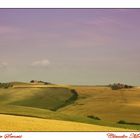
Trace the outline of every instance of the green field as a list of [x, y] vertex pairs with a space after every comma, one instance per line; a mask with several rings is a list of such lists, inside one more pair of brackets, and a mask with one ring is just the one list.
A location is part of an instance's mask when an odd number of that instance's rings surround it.
[[15, 87], [17, 88], [0, 89], [0, 104], [7, 105], [11, 105], [24, 106], [40, 108], [54, 110], [56, 110], [61, 107], [71, 103], [71, 102], [77, 98], [76, 94], [72, 92], [73, 91], [67, 88], [52, 87], [38, 88], [19, 88]]
[[[140, 89], [138, 88], [114, 90], [108, 87], [86, 86], [75, 86], [53, 85], [45, 85], [22, 83], [14, 83], [14, 87], [4, 88], [0, 88], [0, 114], [9, 115], [19, 117], [19, 122], [21, 117], [29, 117], [31, 120], [36, 118], [46, 120], [46, 122], [41, 121], [42, 125], [42, 130], [40, 127], [40, 131], [52, 131], [52, 129], [47, 130], [44, 126], [48, 119], [53, 121], [58, 120], [64, 121], [63, 124], [64, 126], [64, 122], [72, 122], [74, 123], [79, 122], [85, 124], [98, 126], [98, 129], [91, 129], [94, 127], [87, 127], [87, 129], [82, 128], [82, 126], [76, 129], [70, 128], [72, 129], [59, 129], [59, 127], [54, 127], [54, 131], [73, 131], [81, 131], [109, 131], [113, 130], [120, 131], [139, 130], [140, 130], [140, 125], [124, 124], [118, 124], [117, 122], [121, 120], [132, 123], [139, 123], [140, 121], [139, 107], [140, 93]], [[22, 131], [29, 131], [24, 127], [20, 129]], [[31, 131], [38, 131], [35, 127]], [[19, 130], [14, 128], [13, 126], [13, 131]], [[5, 117], [5, 122], [7, 121], [7, 117]], [[101, 118], [98, 120], [94, 117]], [[105, 125], [107, 129], [103, 129]], [[6, 131], [6, 127], [2, 130]], [[34, 125], [36, 124], [34, 120]], [[12, 130], [12, 127], [9, 129]], [[0, 121], [2, 121], [1, 117]], [[7, 131], [9, 130], [7, 127]]]

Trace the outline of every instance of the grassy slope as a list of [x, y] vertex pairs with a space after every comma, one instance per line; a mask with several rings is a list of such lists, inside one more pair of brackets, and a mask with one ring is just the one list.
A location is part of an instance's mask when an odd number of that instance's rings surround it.
[[75, 87], [74, 87], [79, 94], [79, 97], [77, 101], [73, 104], [63, 108], [58, 111], [61, 112], [68, 114], [74, 114], [87, 116], [90, 115], [97, 116], [103, 120], [112, 121], [116, 122], [120, 120], [124, 120], [128, 122], [134, 122], [139, 123], [140, 121], [140, 89], [136, 88], [131, 89], [113, 90], [107, 87], [92, 87], [88, 86], [86, 87], [79, 86]]
[[73, 122], [53, 120], [43, 119], [33, 118], [27, 117], [23, 117], [8, 115], [0, 115], [1, 124], [0, 131], [94, 131], [100, 131], [98, 130], [106, 131], [110, 130], [111, 131], [126, 131], [123, 129], [119, 128], [115, 128], [102, 126], [86, 124]]
[[[14, 115], [17, 116], [24, 116], [40, 118], [49, 119], [58, 120], [62, 120], [75, 122], [79, 122], [91, 124], [94, 124], [102, 126], [106, 126], [122, 128], [138, 130], [140, 129], [139, 126], [129, 125], [123, 125], [110, 122], [106, 121], [102, 121], [102, 120], [100, 121], [88, 118], [83, 116], [77, 115], [69, 115], [57, 112], [51, 111], [46, 109], [42, 109], [29, 107], [20, 106], [10, 105], [1, 105], [0, 108], [0, 114]], [[103, 129], [99, 130], [102, 131], [102, 130]]]
[[[101, 103], [100, 100], [95, 100], [97, 95], [97, 93], [99, 93], [98, 95], [103, 95], [102, 102], [104, 97], [106, 100], [105, 96], [107, 92], [108, 91], [112, 92], [108, 89], [99, 87], [98, 88], [88, 87], [76, 87], [76, 89], [80, 94], [79, 98], [76, 103], [67, 107], [65, 107], [58, 112], [53, 112], [46, 109], [50, 109], [54, 110], [57, 109], [62, 106], [67, 105], [67, 100], [71, 98], [71, 92], [69, 88], [69, 90], [64, 87], [63, 88], [59, 86], [53, 88], [52, 86], [48, 88], [18, 88], [0, 89], [0, 113], [3, 114], [8, 114], [24, 116], [39, 117], [37, 118], [54, 119], [71, 121], [80, 122], [94, 124], [108, 126], [133, 129], [139, 129], [140, 131], [140, 126], [128, 125], [122, 125], [107, 121], [103, 121], [103, 120], [99, 121], [85, 117], [92, 114], [96, 116], [102, 117], [98, 114], [94, 112], [93, 111], [93, 101], [96, 101], [95, 103]], [[107, 113], [103, 112], [104, 116]], [[38, 109], [40, 108], [45, 108], [43, 109]], [[103, 131], [102, 128], [101, 131]], [[78, 108], [81, 107], [83, 108]]]
[[71, 91], [71, 90], [67, 88], [50, 87], [48, 88], [16, 88], [0, 89], [0, 104], [6, 105], [7, 104], [15, 105], [20, 106], [26, 106], [40, 108], [48, 109], [52, 110], [56, 110], [60, 107], [65, 105], [66, 103], [70, 103], [71, 99], [75, 99], [73, 98], [74, 94]]

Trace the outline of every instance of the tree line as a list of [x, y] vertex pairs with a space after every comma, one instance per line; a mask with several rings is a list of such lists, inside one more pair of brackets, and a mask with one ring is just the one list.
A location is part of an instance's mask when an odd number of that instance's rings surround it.
[[0, 88], [6, 88], [13, 87], [13, 84], [9, 83], [0, 83]]
[[123, 89], [129, 88], [133, 88], [133, 86], [125, 84], [117, 83], [113, 83], [115, 84], [111, 84], [108, 86], [112, 88], [112, 90]]

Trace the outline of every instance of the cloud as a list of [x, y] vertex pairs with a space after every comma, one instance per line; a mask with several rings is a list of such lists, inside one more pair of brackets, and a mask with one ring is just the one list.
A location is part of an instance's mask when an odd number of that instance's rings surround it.
[[43, 59], [45, 60], [41, 60], [32, 62], [32, 64], [31, 65], [35, 67], [48, 67], [46, 66], [50, 65], [50, 61], [47, 59]]
[[0, 62], [0, 69], [4, 69], [7, 68], [8, 64], [7, 62]]

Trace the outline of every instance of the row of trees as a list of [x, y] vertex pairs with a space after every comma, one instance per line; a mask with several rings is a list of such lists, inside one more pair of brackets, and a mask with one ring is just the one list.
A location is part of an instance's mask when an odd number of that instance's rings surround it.
[[39, 84], [43, 84], [47, 85], [48, 84], [52, 84], [52, 83], [41, 81], [35, 80], [31, 80], [30, 83]]
[[0, 88], [7, 88], [12, 87], [14, 86], [10, 83], [0, 83]]
[[115, 84], [111, 84], [108, 86], [112, 88], [112, 90], [114, 90], [126, 88], [132, 88], [134, 87], [129, 85], [118, 83], [113, 83]]

